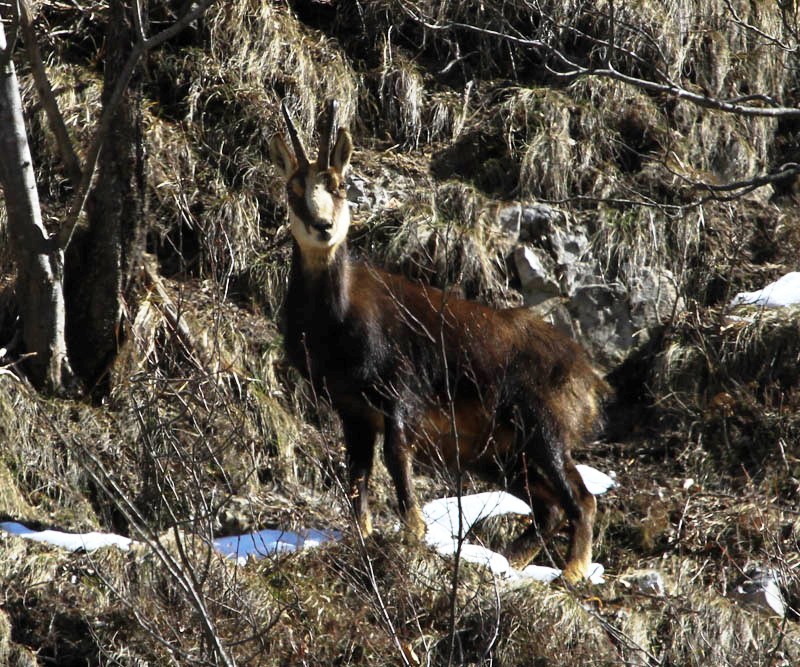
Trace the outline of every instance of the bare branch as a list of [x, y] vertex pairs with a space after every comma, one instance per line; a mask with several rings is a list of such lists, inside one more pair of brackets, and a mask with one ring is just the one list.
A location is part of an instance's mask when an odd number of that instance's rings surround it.
[[38, 94], [54, 135], [56, 142], [68, 179], [74, 187], [78, 187], [81, 181], [82, 175], [80, 164], [71, 141], [54, 93], [47, 76], [41, 53], [33, 26], [30, 6], [28, 0], [21, 0], [20, 25], [29, 62]]
[[[20, 8], [17, 0], [10, 2], [12, 10], [11, 30], [5, 48], [0, 48], [0, 71], [5, 71], [11, 62], [12, 55], [16, 45], [18, 31], [20, 20]], [[3, 17], [0, 17], [1, 22]]]
[[[800, 118], [800, 108], [778, 106], [770, 107], [760, 107], [745, 105], [735, 99], [731, 100], [724, 100], [702, 93], [693, 92], [674, 83], [659, 83], [625, 74], [613, 68], [600, 69], [580, 68], [580, 71], [570, 74], [576, 78], [588, 76], [604, 77], [622, 82], [650, 92], [670, 95], [689, 102], [701, 107], [733, 114], [750, 117], [789, 118]], [[763, 95], [758, 97], [763, 100]]]
[[133, 13], [134, 17], [134, 22], [137, 38], [140, 42], [146, 42], [146, 36], [144, 32], [142, 17], [142, 11], [141, 0], [134, 0], [134, 9]]
[[[586, 67], [577, 63], [560, 50], [542, 40], [519, 37], [496, 30], [459, 22], [433, 23], [417, 14], [405, 4], [403, 9], [412, 19], [430, 30], [443, 31], [458, 29], [496, 38], [529, 49], [542, 51], [553, 57], [566, 68], [563, 72], [548, 68], [555, 75], [563, 79], [576, 79], [586, 77], [608, 78], [653, 93], [669, 95], [701, 107], [747, 117], [790, 118], [800, 118], [800, 108], [779, 106], [753, 106], [744, 104], [737, 99], [725, 100], [704, 93], [694, 92], [669, 79], [660, 82], [641, 78], [621, 72], [609, 64], [600, 68]], [[758, 99], [771, 99], [761, 95]]]
[[616, 48], [616, 15], [613, 0], [609, 0], [609, 32], [608, 47], [604, 55], [604, 62], [607, 67], [612, 67], [613, 55]]
[[788, 163], [781, 166], [779, 171], [766, 175], [751, 178], [721, 185], [702, 183], [695, 186], [709, 191], [718, 193], [723, 192], [732, 192], [738, 190], [745, 190], [749, 191], [756, 188], [790, 178], [790, 177], [800, 175], [800, 164], [796, 163]]
[[744, 29], [757, 35], [773, 45], [785, 51], [795, 53], [798, 51], [798, 45], [793, 47], [787, 44], [776, 37], [763, 31], [756, 26], [744, 21], [739, 15], [730, 0], [724, 0], [733, 22]]
[[129, 83], [135, 68], [143, 54], [167, 41], [203, 15], [214, 0], [202, 0], [173, 24], [159, 33], [143, 41], [140, 39], [134, 46], [109, 100], [104, 106], [100, 121], [86, 161], [80, 185], [69, 205], [66, 221], [59, 231], [56, 240], [56, 245], [64, 250], [68, 246], [91, 189], [97, 163], [105, 138], [108, 133], [117, 108]]
[[761, 187], [782, 181], [793, 176], [800, 176], [800, 163], [786, 163], [776, 172], [724, 184], [716, 184], [694, 181], [673, 170], [669, 172], [684, 181], [687, 187], [695, 191], [704, 191], [708, 194], [682, 204], [669, 204], [644, 197], [641, 193], [635, 193], [637, 198], [579, 195], [556, 199], [541, 199], [541, 201], [554, 206], [579, 203], [602, 203], [620, 206], [633, 206], [659, 209], [670, 215], [679, 215], [713, 201], [722, 202], [732, 201]]
[[[81, 443], [77, 443], [90, 464], [86, 469], [100, 489], [110, 498], [129, 523], [139, 534], [171, 575], [176, 584], [181, 588], [198, 615], [198, 619], [206, 638], [219, 661], [224, 667], [234, 667], [235, 663], [224, 646], [206, 602], [207, 597], [193, 575], [191, 562], [181, 550], [177, 558], [165, 547], [160, 538], [148, 525], [138, 508], [117, 482], [97, 456]], [[174, 535], [178, 548], [182, 547], [181, 538], [176, 525]], [[69, 444], [65, 437], [59, 433], [60, 438], [65, 444]]]

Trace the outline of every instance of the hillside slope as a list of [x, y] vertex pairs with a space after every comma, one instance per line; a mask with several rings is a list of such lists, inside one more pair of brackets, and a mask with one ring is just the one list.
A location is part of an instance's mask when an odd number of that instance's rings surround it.
[[[74, 554], [0, 533], [0, 663], [14, 665], [781, 665], [800, 664], [800, 307], [730, 306], [731, 299], [800, 269], [800, 118], [731, 112], [708, 101], [734, 100], [749, 108], [800, 108], [799, 16], [788, 4], [694, 0], [666, 3], [544, 2], [241, 1], [213, 4], [203, 19], [148, 56], [143, 112], [147, 161], [147, 252], [126, 326], [129, 336], [112, 370], [112, 393], [102, 404], [37, 395], [6, 357], [0, 372], [0, 518], [39, 528], [115, 531], [139, 542], [127, 553], [112, 548]], [[599, 500], [595, 558], [606, 567], [606, 584], [510, 586], [478, 566], [448, 559], [395, 533], [394, 493], [382, 465], [372, 486], [377, 537], [359, 541], [349, 519], [340, 428], [282, 357], [280, 320], [291, 252], [282, 184], [269, 160], [268, 140], [282, 128], [279, 101], [287, 99], [308, 142], [325, 100], [336, 97], [357, 145], [348, 192], [353, 207], [352, 252], [378, 265], [494, 305], [527, 304], [585, 344], [616, 389], [603, 434], [575, 458], [616, 475], [618, 486]], [[34, 2], [35, 27], [58, 103], [79, 153], [84, 156], [99, 112], [106, 2]], [[52, 226], [63, 221], [68, 194], [54, 143], [20, 45], [15, 51], [43, 208]], [[212, 538], [259, 529], [339, 529], [343, 539], [326, 546], [237, 565], [212, 549]], [[0, 333], [13, 336], [13, 262], [3, 238]], [[757, 567], [780, 592], [785, 614], [743, 600]], [[481, 523], [469, 539], [500, 549], [520, 522], [506, 516]], [[426, 470], [415, 481], [424, 500], [456, 494], [456, 481], [440, 470]], [[596, 73], [610, 65], [633, 79], [681, 86], [655, 90]], [[181, 3], [150, 3], [150, 24], [165, 25]], [[477, 481], [465, 479], [464, 492], [486, 490]]]

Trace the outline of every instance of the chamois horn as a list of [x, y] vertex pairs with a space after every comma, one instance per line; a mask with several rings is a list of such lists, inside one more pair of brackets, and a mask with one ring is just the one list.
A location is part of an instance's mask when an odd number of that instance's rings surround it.
[[336, 131], [336, 119], [339, 103], [334, 99], [329, 101], [327, 113], [326, 124], [320, 138], [319, 153], [317, 163], [319, 170], [327, 170], [330, 165], [330, 147]]
[[281, 108], [287, 127], [296, 158], [300, 167], [307, 167], [309, 163], [304, 147], [293, 122], [285, 101], [284, 99], [281, 104]]

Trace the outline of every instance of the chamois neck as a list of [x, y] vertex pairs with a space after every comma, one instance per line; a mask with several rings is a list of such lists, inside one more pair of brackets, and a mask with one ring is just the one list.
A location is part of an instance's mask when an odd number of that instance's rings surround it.
[[327, 308], [335, 319], [342, 319], [349, 305], [349, 285], [350, 269], [346, 242], [341, 243], [327, 254], [323, 262], [320, 251], [309, 252], [301, 248], [295, 240], [293, 249], [292, 280], [296, 286], [303, 286], [302, 291], [306, 300], [305, 307], [311, 309]]
[[347, 250], [344, 242], [329, 248], [301, 248], [299, 244], [295, 241], [295, 250], [296, 258], [300, 263], [305, 273], [310, 276], [315, 276], [319, 274], [324, 274], [330, 271], [331, 267], [340, 268], [334, 265], [341, 264], [342, 256], [346, 257]]

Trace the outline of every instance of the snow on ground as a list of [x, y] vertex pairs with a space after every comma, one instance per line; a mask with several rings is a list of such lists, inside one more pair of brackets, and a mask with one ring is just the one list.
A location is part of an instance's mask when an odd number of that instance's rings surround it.
[[600, 471], [590, 466], [582, 464], [577, 464], [576, 467], [588, 491], [594, 495], [602, 495], [617, 485], [614, 472], [607, 474]]
[[800, 272], [791, 272], [760, 290], [740, 293], [733, 298], [730, 305], [734, 306], [747, 304], [768, 307], [779, 307], [800, 304]]
[[17, 536], [34, 541], [41, 542], [64, 548], [70, 551], [85, 551], [90, 552], [105, 546], [115, 546], [127, 552], [133, 541], [129, 538], [113, 534], [94, 532], [76, 534], [52, 530], [35, 531], [19, 523], [18, 522], [0, 522], [0, 529]]
[[236, 559], [239, 564], [244, 565], [250, 556], [259, 559], [269, 555], [280, 553], [293, 552], [300, 549], [316, 547], [328, 541], [340, 539], [341, 535], [338, 531], [307, 530], [299, 533], [295, 532], [271, 529], [268, 529], [242, 535], [218, 538], [213, 541], [215, 548], [225, 556]]
[[[496, 575], [509, 580], [531, 579], [544, 582], [552, 581], [560, 576], [562, 570], [544, 566], [531, 565], [521, 570], [514, 569], [505, 557], [484, 547], [467, 542], [463, 538], [477, 521], [493, 516], [500, 516], [508, 513], [527, 515], [532, 512], [527, 503], [505, 492], [497, 491], [465, 496], [439, 499], [430, 502], [421, 509], [428, 527], [425, 542], [442, 555], [452, 556], [460, 550], [460, 558], [466, 561], [485, 565]], [[594, 584], [603, 583], [603, 565], [592, 563], [589, 578]], [[604, 475], [593, 469], [589, 469], [596, 473]]]
[[[489, 517], [512, 513], [526, 515], [532, 513], [528, 504], [506, 492], [495, 491], [457, 497], [437, 499], [426, 504], [422, 511], [428, 530], [424, 541], [443, 556], [452, 556], [460, 550], [460, 558], [466, 561], [485, 565], [493, 573], [507, 580], [533, 580], [549, 582], [559, 577], [562, 572], [555, 568], [533, 565], [516, 571], [505, 557], [480, 545], [469, 543], [463, 538], [474, 524]], [[316, 547], [328, 541], [341, 539], [339, 531], [310, 529], [297, 532], [268, 529], [242, 535], [218, 538], [213, 541], [214, 547], [222, 554], [244, 565], [250, 557], [258, 559], [278, 553], [293, 552], [300, 549]], [[46, 543], [74, 551], [92, 551], [105, 546], [114, 546], [127, 551], [134, 540], [117, 535], [94, 532], [77, 534], [51, 530], [35, 531], [15, 522], [0, 522], [0, 530], [24, 538]], [[597, 496], [617, 485], [613, 478], [589, 466], [577, 465], [588, 490]], [[604, 567], [593, 562], [589, 578], [594, 583], [602, 583]]]

